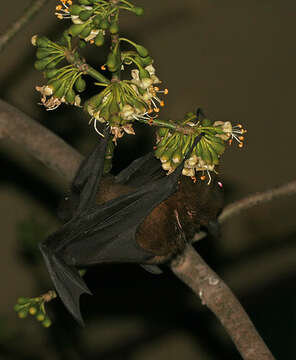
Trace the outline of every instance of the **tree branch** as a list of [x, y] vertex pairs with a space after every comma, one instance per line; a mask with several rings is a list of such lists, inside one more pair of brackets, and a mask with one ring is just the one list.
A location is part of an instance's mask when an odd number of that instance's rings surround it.
[[0, 99], [0, 138], [7, 138], [26, 150], [48, 167], [62, 176], [66, 178], [69, 182], [73, 179], [75, 174], [82, 159], [82, 156], [74, 149], [53, 133], [11, 105]]
[[296, 182], [295, 180], [285, 184], [268, 190], [263, 192], [253, 194], [246, 197], [242, 199], [232, 203], [226, 206], [223, 211], [219, 217], [219, 222], [222, 223], [226, 221], [227, 219], [231, 218], [235, 215], [239, 215], [241, 211], [248, 209], [259, 204], [269, 202], [279, 197], [296, 194]]
[[171, 270], [186, 284], [199, 296], [203, 304], [207, 306], [218, 318], [235, 344], [243, 359], [248, 360], [272, 360], [274, 358], [260, 336], [246, 313], [239, 302], [228, 287], [208, 265], [204, 261], [191, 245], [188, 245], [183, 254], [171, 263]]
[[46, 2], [46, 0], [33, 0], [29, 7], [26, 9], [19, 19], [14, 22], [3, 35], [0, 36], [0, 52], [1, 52], [7, 43], [15, 36], [17, 32], [21, 30], [26, 23], [35, 15]]

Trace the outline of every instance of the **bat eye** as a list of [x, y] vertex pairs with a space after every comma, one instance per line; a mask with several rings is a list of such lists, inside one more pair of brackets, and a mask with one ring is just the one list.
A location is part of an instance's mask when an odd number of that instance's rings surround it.
[[68, 199], [70, 198], [66, 196], [64, 199], [66, 201], [70, 200]]
[[217, 183], [220, 188], [221, 188], [222, 190], [223, 186], [222, 182], [218, 181]]

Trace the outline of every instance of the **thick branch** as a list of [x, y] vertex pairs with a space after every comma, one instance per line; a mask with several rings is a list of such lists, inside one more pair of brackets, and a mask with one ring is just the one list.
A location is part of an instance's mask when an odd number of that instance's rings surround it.
[[20, 31], [23, 27], [39, 10], [46, 2], [46, 0], [33, 0], [29, 7], [28, 7], [18, 20], [15, 21], [8, 29], [4, 34], [0, 36], [0, 51], [2, 51], [5, 46], [13, 37], [16, 33]]
[[274, 358], [267, 347], [239, 302], [228, 287], [208, 265], [203, 260], [197, 252], [189, 244], [183, 254], [171, 264], [172, 271], [199, 296], [203, 304], [207, 306], [217, 317], [232, 339], [243, 359], [248, 360], [270, 360]]
[[69, 181], [72, 180], [82, 159], [80, 154], [49, 130], [30, 118], [19, 110], [0, 99], [0, 139], [5, 138], [9, 139], [23, 148], [51, 169], [58, 173]]

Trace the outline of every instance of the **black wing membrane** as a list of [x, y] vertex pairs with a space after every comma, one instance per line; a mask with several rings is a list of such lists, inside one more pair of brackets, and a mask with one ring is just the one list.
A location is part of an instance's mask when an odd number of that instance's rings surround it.
[[[99, 206], [95, 204], [95, 198], [103, 170], [105, 151], [108, 139], [107, 130], [104, 137], [94, 151], [82, 165], [73, 181], [72, 190], [79, 194], [77, 198], [79, 202], [72, 218], [55, 233], [41, 243], [40, 248], [43, 255], [50, 275], [60, 297], [69, 311], [79, 323], [83, 324], [79, 306], [79, 299], [81, 294], [90, 292], [83, 280], [79, 275], [77, 268], [109, 262], [131, 262], [143, 264], [154, 256], [140, 247], [136, 241], [136, 231], [147, 215], [156, 207], [176, 191], [185, 160], [180, 165], [171, 175], [167, 176], [160, 170], [160, 164], [154, 161], [152, 153], [134, 161], [129, 167], [119, 174], [116, 181], [135, 185], [136, 190], [107, 202]], [[202, 135], [196, 138], [194, 147]], [[186, 159], [192, 153], [189, 151]]]

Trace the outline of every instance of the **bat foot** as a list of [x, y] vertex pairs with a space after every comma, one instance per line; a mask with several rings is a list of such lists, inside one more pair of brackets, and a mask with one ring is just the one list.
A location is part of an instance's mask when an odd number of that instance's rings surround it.
[[140, 266], [146, 270], [148, 272], [155, 275], [159, 275], [163, 273], [163, 272], [158, 266], [154, 265], [140, 264]]

